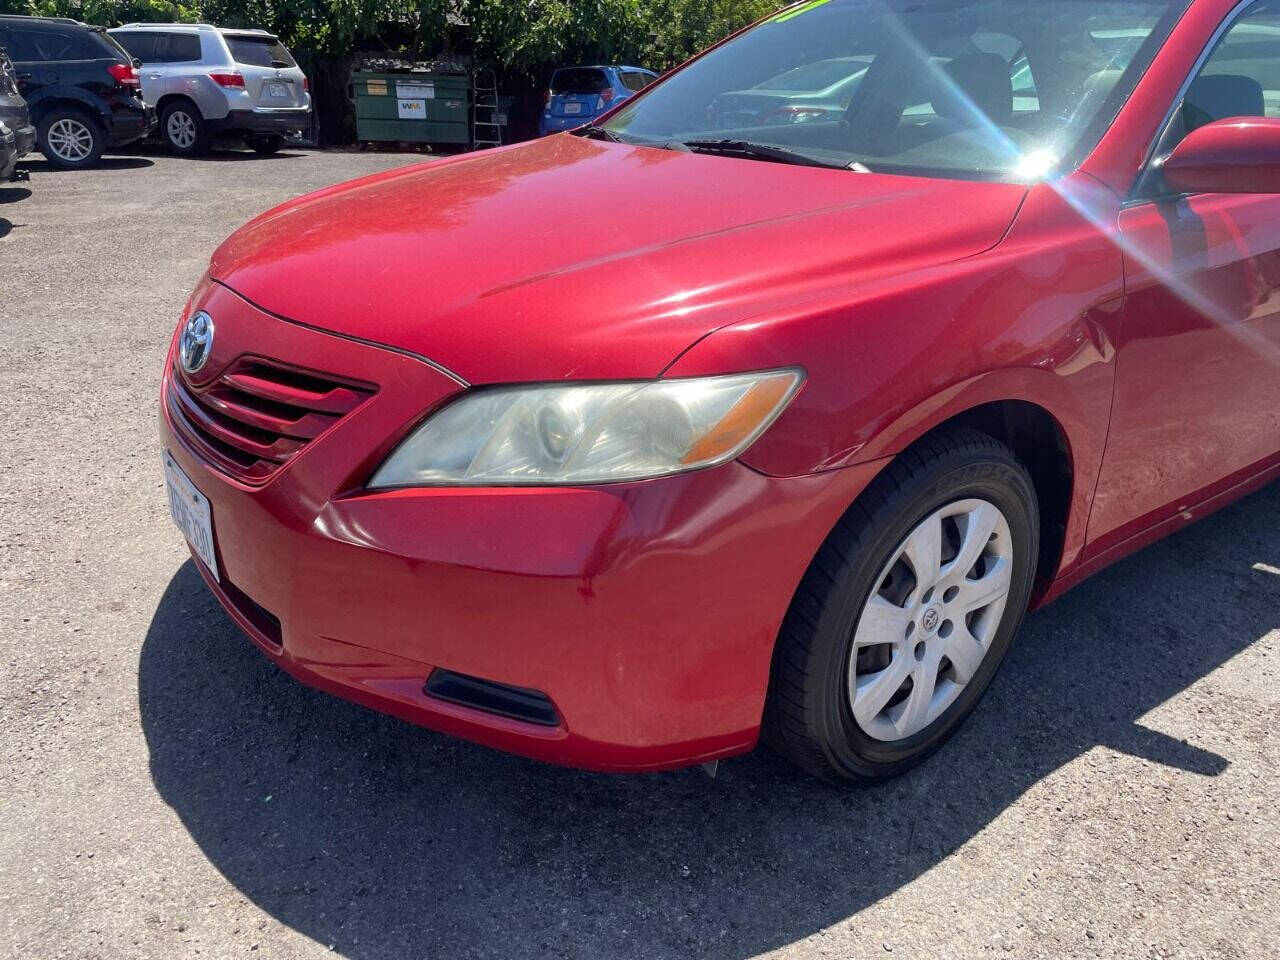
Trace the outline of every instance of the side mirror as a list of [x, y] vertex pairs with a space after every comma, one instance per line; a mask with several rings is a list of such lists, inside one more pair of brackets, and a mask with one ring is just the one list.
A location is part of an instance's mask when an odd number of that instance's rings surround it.
[[1182, 140], [1165, 161], [1162, 168], [1165, 181], [1172, 190], [1182, 193], [1280, 193], [1280, 118], [1231, 118], [1213, 122], [1193, 131]]

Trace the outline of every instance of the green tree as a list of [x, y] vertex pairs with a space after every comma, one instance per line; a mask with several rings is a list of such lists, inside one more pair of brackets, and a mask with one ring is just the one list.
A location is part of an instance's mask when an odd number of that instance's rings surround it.
[[680, 64], [699, 51], [737, 30], [784, 6], [790, 0], [644, 0], [644, 19], [650, 30], [649, 63], [663, 70]]

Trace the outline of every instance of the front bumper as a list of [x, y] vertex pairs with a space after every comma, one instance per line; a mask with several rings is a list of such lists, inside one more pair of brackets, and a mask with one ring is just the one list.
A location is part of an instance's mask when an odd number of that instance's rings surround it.
[[[199, 455], [168, 403], [174, 375], [171, 354], [162, 397], [162, 443], [210, 502], [221, 583], [200, 567], [224, 607], [266, 655], [301, 681], [418, 724], [541, 760], [600, 770], [641, 771], [689, 765], [750, 750], [757, 739], [775, 638], [794, 589], [825, 535], [880, 465], [785, 480], [766, 477], [738, 463], [663, 480], [589, 488], [425, 489], [370, 493], [359, 486], [390, 448], [428, 410], [462, 390], [457, 382], [422, 359], [315, 331], [263, 313], [216, 284], [195, 303], [215, 317], [218, 343], [208, 367], [210, 378], [247, 353], [379, 386], [374, 396], [322, 434], [266, 482], [254, 487], [232, 479]], [[554, 724], [536, 724], [428, 695], [423, 686], [436, 668], [545, 695], [554, 706]]]
[[311, 107], [288, 108], [241, 110], [231, 110], [224, 118], [206, 121], [206, 125], [213, 131], [219, 133], [258, 134], [277, 134], [281, 135], [304, 132], [311, 128]]

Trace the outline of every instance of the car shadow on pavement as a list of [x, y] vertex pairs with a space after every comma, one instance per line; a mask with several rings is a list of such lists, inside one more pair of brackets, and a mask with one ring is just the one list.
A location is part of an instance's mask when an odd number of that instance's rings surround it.
[[569, 957], [748, 957], [804, 938], [871, 905], [952, 854], [1045, 776], [1099, 744], [1212, 778], [1232, 760], [1144, 726], [1141, 718], [1280, 625], [1280, 577], [1253, 564], [1280, 564], [1280, 483], [1275, 485], [1099, 575], [1030, 620], [989, 696], [950, 745], [912, 775], [874, 790], [843, 790], [812, 781], [763, 751], [723, 763], [716, 781], [695, 770], [644, 776], [603, 776], [541, 765], [434, 734], [304, 688], [266, 661], [222, 614], [189, 561], [176, 573], [159, 604], [142, 648], [139, 670], [141, 716], [155, 785], [210, 861], [248, 898], [283, 923], [348, 956], [381, 960], [413, 955], [509, 957], [537, 952]]
[[[128, 156], [103, 156], [91, 169], [104, 171], [139, 169], [154, 166], [154, 161], [142, 157]], [[23, 165], [30, 173], [39, 173], [76, 174], [82, 171], [75, 169], [64, 169], [56, 166], [43, 159], [23, 160]]]
[[[239, 149], [232, 145], [215, 144], [204, 154], [185, 158], [175, 157], [163, 144], [148, 142], [140, 144], [132, 144], [125, 147], [116, 148], [111, 152], [122, 159], [126, 158], [138, 160], [156, 156], [170, 157], [198, 162], [220, 162], [265, 161], [299, 159], [305, 156], [305, 152], [288, 145], [275, 154], [260, 155], [247, 148]], [[148, 166], [155, 161], [147, 160]]]
[[32, 190], [26, 187], [6, 186], [0, 184], [0, 205], [18, 202], [27, 199], [32, 196]]

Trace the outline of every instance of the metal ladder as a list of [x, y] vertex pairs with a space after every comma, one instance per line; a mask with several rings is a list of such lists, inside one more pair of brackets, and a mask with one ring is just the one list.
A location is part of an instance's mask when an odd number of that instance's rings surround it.
[[498, 122], [499, 107], [496, 74], [492, 68], [483, 68], [475, 71], [473, 75], [474, 96], [473, 113], [473, 149], [478, 150], [502, 146], [502, 125]]

